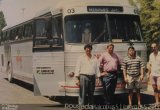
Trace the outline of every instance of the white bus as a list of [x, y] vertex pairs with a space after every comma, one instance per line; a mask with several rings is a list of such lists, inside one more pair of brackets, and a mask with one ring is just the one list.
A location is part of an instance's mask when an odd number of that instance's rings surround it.
[[[78, 56], [84, 53], [84, 45], [87, 43], [91, 43], [93, 46], [93, 54], [98, 55], [106, 51], [106, 47], [107, 43], [112, 42], [115, 46], [115, 52], [123, 59], [127, 54], [127, 50], [129, 46], [133, 45], [137, 51], [137, 55], [141, 56], [145, 63], [147, 59], [146, 49], [147, 51], [146, 44], [143, 39], [142, 33], [141, 31], [140, 20], [137, 9], [133, 7], [125, 0], [64, 0], [60, 0], [63, 2], [52, 4], [55, 5], [47, 10], [44, 10], [39, 13], [37, 13], [35, 17], [29, 20], [10, 27], [5, 27], [1, 36], [0, 55], [1, 56], [0, 60], [0, 70], [7, 73], [9, 82], [14, 78], [25, 81], [34, 85], [34, 95], [53, 96], [78, 96], [79, 87], [75, 84], [75, 77], [70, 77], [67, 75], [74, 72], [76, 63]], [[122, 71], [119, 71], [118, 76], [118, 80], [116, 89], [116, 93], [122, 93], [126, 92], [124, 88], [125, 88], [125, 84], [123, 78]], [[102, 95], [102, 87], [98, 86], [95, 90], [95, 95]], [[143, 90], [145, 90], [147, 86], [146, 79], [143, 82]], [[86, 27], [90, 32], [86, 34], [83, 32]], [[89, 40], [84, 41], [82, 37], [86, 37], [89, 36]]]

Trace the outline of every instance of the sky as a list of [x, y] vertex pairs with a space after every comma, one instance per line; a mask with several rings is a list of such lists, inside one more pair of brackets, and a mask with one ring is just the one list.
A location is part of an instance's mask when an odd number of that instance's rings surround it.
[[7, 24], [8, 25], [13, 25], [23, 20], [31, 18], [39, 11], [50, 7], [53, 3], [53, 2], [57, 0], [0, 0], [0, 11], [3, 11]]
[[0, 0], [0, 11], [3, 11], [6, 21], [8, 26], [11, 26], [17, 23], [22, 21], [23, 20], [27, 20], [35, 16], [35, 15], [38, 11], [46, 9], [52, 6], [58, 2], [56, 1], [67, 1], [65, 0]]

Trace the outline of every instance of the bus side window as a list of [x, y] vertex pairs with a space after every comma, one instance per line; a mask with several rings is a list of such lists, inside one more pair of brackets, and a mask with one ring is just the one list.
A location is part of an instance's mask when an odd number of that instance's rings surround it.
[[1, 45], [3, 33], [1, 31], [0, 34], [0, 45]]
[[9, 29], [7, 32], [6, 41], [9, 41], [11, 32]]
[[10, 35], [10, 40], [13, 40], [11, 41], [15, 40], [17, 33], [17, 28], [13, 29], [12, 28]]
[[18, 39], [22, 39], [23, 33], [23, 26], [22, 26], [18, 28]]
[[3, 32], [2, 34], [1, 41], [4, 42], [4, 40], [6, 32]]
[[31, 22], [27, 24], [26, 23], [24, 30], [24, 37], [28, 37], [26, 38], [31, 37], [32, 37], [32, 22]]
[[3, 67], [4, 65], [4, 57], [2, 53], [1, 55], [1, 61]]
[[53, 17], [52, 20], [52, 35], [53, 41], [53, 45], [62, 45], [63, 41], [62, 30], [62, 16], [55, 16], [57, 17]]
[[15, 34], [13, 40], [18, 40], [19, 39], [18, 30], [19, 32], [19, 28], [18, 26], [15, 30]]
[[49, 19], [46, 19], [46, 27], [45, 25], [46, 29], [45, 28], [46, 32], [46, 36], [49, 40], [52, 36], [51, 34], [52, 34], [51, 30], [52, 32], [51, 27], [52, 29], [51, 22], [51, 18], [47, 18]]

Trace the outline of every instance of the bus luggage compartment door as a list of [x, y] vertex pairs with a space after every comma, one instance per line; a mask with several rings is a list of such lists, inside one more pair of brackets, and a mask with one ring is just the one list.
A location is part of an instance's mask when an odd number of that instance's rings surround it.
[[37, 53], [33, 53], [33, 64], [34, 82], [34, 95], [51, 96], [64, 96], [65, 94], [64, 90], [63, 89], [60, 85], [65, 81], [64, 74], [64, 52], [35, 52]]

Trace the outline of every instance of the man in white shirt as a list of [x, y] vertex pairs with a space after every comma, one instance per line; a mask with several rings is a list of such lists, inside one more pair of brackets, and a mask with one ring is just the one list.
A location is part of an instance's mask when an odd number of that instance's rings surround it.
[[94, 57], [91, 53], [92, 49], [92, 45], [88, 44], [87, 43], [84, 47], [85, 53], [86, 54], [84, 54], [78, 58], [75, 71], [75, 75], [77, 79], [77, 86], [78, 84], [80, 88], [79, 95], [79, 104], [81, 105], [92, 104], [94, 103], [93, 99], [94, 101], [94, 93], [95, 85], [95, 81], [97, 74], [98, 73], [99, 73], [98, 63], [96, 57]]
[[160, 100], [159, 102], [160, 94], [160, 52], [158, 50], [158, 44], [154, 43], [152, 43], [151, 47], [153, 52], [150, 54], [149, 59], [149, 77], [151, 81], [154, 92], [156, 102], [156, 106], [160, 107]]

